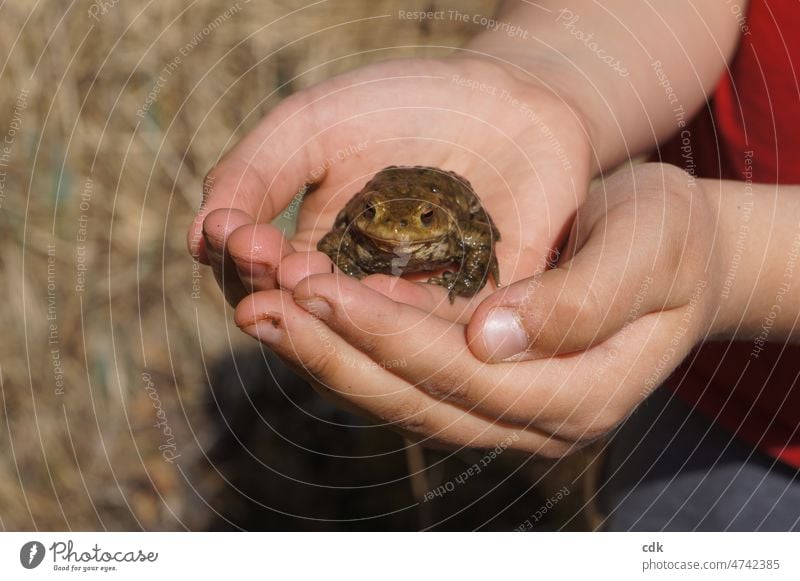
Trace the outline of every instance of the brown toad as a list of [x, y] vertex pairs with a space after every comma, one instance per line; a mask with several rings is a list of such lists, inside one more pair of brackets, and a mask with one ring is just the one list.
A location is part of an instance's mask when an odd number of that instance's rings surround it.
[[359, 278], [375, 273], [396, 275], [440, 270], [448, 266], [458, 271], [444, 270], [441, 275], [430, 278], [427, 282], [445, 286], [451, 304], [457, 295], [470, 297], [482, 289], [490, 273], [499, 287], [499, 270], [494, 245], [501, 236], [468, 181], [452, 172], [430, 167], [390, 166], [377, 173], [346, 205], [338, 214], [333, 227], [317, 244], [317, 248], [329, 256], [344, 273]]

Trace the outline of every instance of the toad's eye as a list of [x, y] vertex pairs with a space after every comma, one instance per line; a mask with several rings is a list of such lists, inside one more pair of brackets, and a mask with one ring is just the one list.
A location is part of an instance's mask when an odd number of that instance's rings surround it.
[[430, 209], [420, 215], [420, 219], [422, 224], [426, 226], [430, 226], [432, 224], [434, 215], [434, 210]]
[[370, 220], [374, 218], [376, 214], [376, 210], [372, 202], [367, 202], [364, 209], [363, 213], [366, 218]]

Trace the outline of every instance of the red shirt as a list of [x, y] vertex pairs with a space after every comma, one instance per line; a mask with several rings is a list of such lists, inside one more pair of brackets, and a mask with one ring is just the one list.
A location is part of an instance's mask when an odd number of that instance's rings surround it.
[[[663, 161], [678, 165], [700, 177], [731, 179], [756, 183], [800, 184], [800, 86], [798, 79], [800, 60], [800, 2], [780, 0], [752, 0], [748, 9], [746, 27], [730, 69], [716, 89], [708, 107], [660, 152]], [[670, 378], [668, 384], [703, 413], [743, 440], [787, 464], [800, 468], [800, 347], [785, 343], [744, 342], [708, 343], [696, 350]], [[688, 136], [691, 141], [691, 156], [683, 158], [681, 148]], [[788, 292], [800, 292], [800, 272]]]

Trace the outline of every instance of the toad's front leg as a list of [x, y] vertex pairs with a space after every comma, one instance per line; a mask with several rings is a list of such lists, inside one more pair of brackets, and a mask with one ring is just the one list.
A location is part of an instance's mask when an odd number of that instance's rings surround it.
[[478, 222], [472, 222], [463, 227], [460, 232], [461, 237], [460, 242], [463, 253], [463, 258], [458, 273], [446, 272], [439, 277], [432, 278], [427, 282], [441, 285], [448, 289], [448, 297], [452, 305], [456, 296], [471, 297], [478, 293], [485, 285], [489, 274], [491, 274], [497, 287], [500, 285], [498, 262], [494, 251], [494, 243], [498, 239], [496, 233], [490, 224]]
[[368, 273], [361, 269], [353, 257], [354, 243], [350, 234], [346, 231], [336, 231], [335, 230], [326, 234], [317, 244], [317, 249], [329, 256], [336, 266], [343, 272], [348, 275], [361, 279], [367, 276]]

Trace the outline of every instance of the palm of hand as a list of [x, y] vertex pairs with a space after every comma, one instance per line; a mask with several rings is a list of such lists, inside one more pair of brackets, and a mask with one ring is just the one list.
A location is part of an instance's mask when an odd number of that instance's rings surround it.
[[[458, 61], [413, 61], [377, 65], [313, 88], [308, 96], [312, 122], [305, 132], [312, 138], [297, 150], [314, 153], [305, 156], [302, 175], [295, 176], [295, 181], [324, 175], [317, 189], [304, 199], [291, 242], [294, 251], [313, 252], [319, 239], [330, 229], [338, 212], [372, 175], [389, 165], [425, 165], [451, 170], [468, 179], [502, 234], [497, 249], [502, 285], [529, 277], [543, 269], [568, 231], [568, 224], [585, 190], [586, 160], [565, 155], [567, 144], [557, 141], [554, 123], [575, 124], [565, 106], [544, 93], [512, 80], [507, 74], [481, 63], [476, 72]], [[414, 285], [379, 275], [368, 278], [366, 282], [397, 300], [426, 308], [448, 318], [465, 321], [482, 299], [496, 290], [491, 282], [473, 299], [460, 298], [451, 307], [444, 288], [427, 285]], [[503, 95], [539, 100], [542, 111], [526, 116], [524, 106], [511, 104]], [[454, 78], [484, 83], [484, 90], [462, 87]]]

